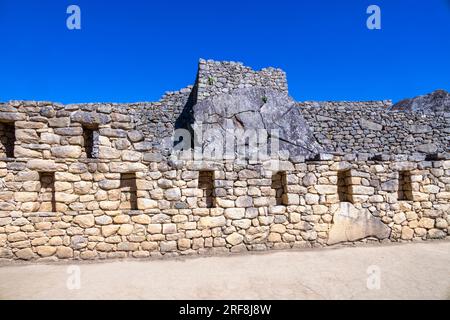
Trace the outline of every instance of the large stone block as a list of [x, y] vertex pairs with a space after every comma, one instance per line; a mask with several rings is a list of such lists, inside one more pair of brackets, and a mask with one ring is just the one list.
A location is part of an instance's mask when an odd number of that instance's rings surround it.
[[94, 215], [79, 215], [75, 217], [73, 221], [81, 227], [84, 228], [89, 228], [94, 226], [95, 224], [95, 220]]
[[57, 165], [56, 165], [54, 160], [50, 160], [32, 159], [34, 160], [29, 160], [27, 163], [27, 169], [43, 172], [53, 172], [57, 170]]
[[54, 157], [59, 158], [66, 158], [77, 159], [81, 157], [82, 151], [80, 146], [59, 146], [57, 147], [52, 147], [51, 149], [51, 153]]
[[16, 139], [16, 140], [21, 142], [24, 143], [30, 143], [32, 144], [39, 143], [39, 136], [36, 131], [37, 130], [29, 129], [16, 129], [15, 133]]
[[138, 209], [141, 210], [145, 210], [158, 208], [158, 202], [154, 200], [151, 199], [139, 198], [137, 200]]
[[12, 122], [17, 121], [22, 121], [26, 120], [26, 116], [24, 113], [14, 112], [0, 112], [0, 121]]
[[372, 187], [360, 186], [356, 186], [352, 185], [349, 189], [350, 189], [350, 193], [354, 195], [372, 195], [375, 193], [375, 189]]
[[239, 244], [243, 242], [244, 238], [242, 235], [236, 232], [226, 237], [227, 244], [228, 243], [234, 246]]
[[76, 122], [80, 123], [84, 125], [104, 125], [110, 122], [112, 118], [108, 115], [100, 113], [93, 112], [89, 112], [77, 111], [72, 114], [70, 118], [72, 122]]
[[342, 202], [338, 210], [334, 215], [333, 220], [333, 224], [331, 227], [327, 244], [331, 245], [343, 242], [351, 242], [361, 240], [368, 237], [375, 237], [381, 240], [390, 237], [391, 229], [380, 220], [372, 215], [371, 213], [364, 209], [357, 209], [351, 204], [346, 202]]
[[200, 218], [198, 225], [199, 229], [206, 229], [210, 228], [221, 227], [226, 225], [226, 220], [224, 216], [219, 216], [217, 217], [204, 217]]
[[226, 209], [224, 214], [226, 218], [236, 220], [243, 219], [245, 216], [245, 212], [246, 212], [245, 208], [228, 208]]
[[37, 151], [26, 148], [19, 146], [15, 146], [14, 151], [14, 156], [17, 158], [42, 158], [42, 153]]
[[335, 185], [315, 185], [314, 187], [316, 191], [320, 194], [333, 194], [337, 193], [337, 186]]

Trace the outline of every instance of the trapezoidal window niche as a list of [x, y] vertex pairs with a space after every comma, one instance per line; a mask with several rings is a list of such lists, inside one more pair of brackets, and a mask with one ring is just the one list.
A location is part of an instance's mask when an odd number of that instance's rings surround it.
[[14, 123], [0, 123], [0, 158], [14, 158], [14, 150], [16, 138], [15, 131], [15, 127]]
[[338, 193], [339, 201], [342, 202], [348, 202], [353, 203], [353, 201], [350, 190], [351, 178], [351, 170], [344, 170], [342, 171], [338, 171], [338, 177], [337, 181]]
[[55, 174], [52, 172], [40, 172], [39, 175], [40, 180], [39, 203], [40, 203], [39, 212], [56, 212], [57, 210], [56, 206], [55, 191]]
[[412, 186], [411, 173], [408, 171], [400, 171], [399, 173], [398, 186], [398, 200], [401, 201], [413, 201]]
[[120, 206], [120, 210], [127, 211], [133, 211], [138, 210], [137, 199], [137, 194], [136, 173], [125, 173], [121, 174], [120, 181], [120, 189], [121, 193]]
[[99, 154], [99, 134], [98, 127], [96, 126], [83, 126], [83, 151], [86, 155], [87, 160], [88, 159], [97, 159]]
[[287, 173], [283, 171], [279, 172], [276, 172], [272, 174], [272, 181], [271, 185], [272, 191], [272, 204], [275, 205], [284, 205], [284, 199], [287, 192]]
[[197, 204], [199, 208], [213, 208], [216, 204], [215, 205], [214, 184], [214, 171], [199, 171], [198, 187], [202, 192], [202, 196], [198, 198]]

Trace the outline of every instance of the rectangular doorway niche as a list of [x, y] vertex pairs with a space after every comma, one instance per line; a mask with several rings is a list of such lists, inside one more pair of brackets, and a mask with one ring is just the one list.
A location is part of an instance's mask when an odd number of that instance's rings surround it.
[[40, 185], [39, 198], [38, 200], [40, 205], [39, 212], [56, 212], [55, 185], [55, 176], [53, 172], [39, 172]]
[[122, 173], [120, 179], [120, 189], [121, 193], [120, 206], [120, 210], [127, 211], [131, 211], [138, 210], [137, 199], [137, 190], [136, 177], [136, 173]]
[[83, 126], [83, 149], [82, 151], [86, 154], [86, 158], [89, 159], [96, 159], [98, 158], [99, 150], [99, 134], [98, 127], [96, 126]]
[[15, 131], [15, 127], [14, 123], [0, 123], [0, 158], [14, 158], [14, 149], [16, 138]]
[[287, 173], [283, 171], [279, 172], [273, 173], [272, 178], [272, 182], [271, 186], [272, 190], [272, 198], [274, 198], [274, 205], [284, 205], [284, 195], [286, 194], [287, 190]]
[[342, 202], [348, 202], [352, 203], [352, 197], [350, 192], [350, 188], [349, 188], [351, 180], [351, 170], [347, 170], [343, 171], [339, 171], [338, 174], [338, 183], [337, 181], [338, 191], [339, 201]]
[[212, 208], [215, 206], [214, 183], [214, 171], [200, 171], [199, 174], [198, 187], [202, 192], [202, 197], [198, 197], [198, 202], [197, 204], [199, 208]]
[[412, 186], [411, 173], [407, 171], [401, 171], [400, 173], [399, 171], [398, 190], [398, 200], [401, 201], [413, 201]]

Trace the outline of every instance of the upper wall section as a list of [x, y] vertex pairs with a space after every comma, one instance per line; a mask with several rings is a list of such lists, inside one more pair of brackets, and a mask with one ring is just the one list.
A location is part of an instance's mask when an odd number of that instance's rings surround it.
[[[15, 146], [10, 142], [14, 140], [19, 157], [48, 159], [53, 156], [52, 150], [47, 148], [49, 138], [55, 145], [66, 146], [81, 146], [81, 157], [84, 151], [81, 143], [83, 127], [99, 126], [98, 139], [101, 146], [102, 137], [113, 138], [111, 148], [115, 148], [115, 140], [125, 139], [130, 131], [137, 131], [141, 137], [137, 148], [131, 147], [127, 149], [146, 153], [169, 155], [173, 145], [172, 140], [174, 129], [188, 127], [193, 121], [193, 106], [221, 94], [232, 94], [237, 91], [261, 87], [265, 90], [288, 94], [288, 86], [285, 72], [279, 69], [267, 68], [257, 71], [236, 62], [220, 62], [209, 60], [200, 60], [197, 75], [193, 85], [176, 92], [168, 92], [157, 102], [122, 104], [113, 103], [64, 105], [55, 103], [14, 101], [0, 104], [0, 152], [11, 154]], [[335, 153], [400, 154], [412, 155], [416, 153], [430, 154], [450, 152], [450, 129], [449, 94], [441, 89], [429, 95], [404, 101], [394, 106], [391, 101], [345, 102], [304, 102], [296, 103], [302, 112], [306, 122], [294, 122], [291, 126], [294, 130], [301, 131], [302, 127], [309, 126], [314, 133], [314, 138], [321, 144], [320, 149]], [[72, 155], [79, 155], [79, 150]]]
[[285, 72], [280, 69], [270, 68], [265, 68], [259, 71], [255, 71], [239, 62], [221, 62], [210, 60], [205, 60], [201, 59], [199, 63], [199, 68], [197, 81], [198, 85], [198, 92], [197, 96], [199, 101], [214, 95], [222, 93], [230, 93], [236, 89], [256, 87], [262, 87], [288, 93], [288, 86]]
[[450, 152], [450, 113], [432, 113], [392, 111], [387, 110], [392, 106], [391, 101], [374, 101], [372, 102], [303, 102], [297, 104], [302, 111], [306, 120], [313, 130], [316, 138], [326, 150], [339, 153], [362, 153], [375, 155], [380, 154], [402, 154], [409, 155], [417, 153], [431, 154]]
[[[64, 105], [45, 102], [32, 102], [14, 101], [6, 105], [0, 106], [0, 131], [2, 140], [0, 144], [0, 158], [14, 158], [18, 161], [32, 159], [58, 160], [78, 161], [91, 158], [102, 161], [118, 160], [125, 161], [142, 161], [142, 152], [152, 150], [152, 145], [145, 141], [142, 133], [136, 129], [131, 115], [139, 105], [92, 104], [74, 105]], [[14, 154], [12, 155], [6, 152], [9, 147], [13, 148]], [[5, 133], [5, 128], [11, 128], [6, 130], [12, 133], [8, 137]]]

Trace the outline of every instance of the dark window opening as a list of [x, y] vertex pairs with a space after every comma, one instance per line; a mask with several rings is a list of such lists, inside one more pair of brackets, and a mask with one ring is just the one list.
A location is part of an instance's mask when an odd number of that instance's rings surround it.
[[137, 199], [137, 194], [136, 173], [127, 173], [125, 174], [121, 174], [120, 183], [121, 194], [121, 198], [120, 209], [122, 210], [129, 211], [138, 210]]
[[349, 187], [351, 183], [350, 178], [351, 180], [351, 173], [350, 169], [345, 171], [339, 171], [338, 174], [338, 183], [337, 181], [338, 191], [339, 201], [342, 202], [352, 202], [352, 199]]
[[440, 160], [439, 157], [439, 155], [437, 154], [427, 154], [425, 160], [426, 161], [436, 161]]
[[39, 172], [40, 179], [40, 183], [39, 202], [40, 203], [39, 212], [56, 212], [55, 185], [55, 180], [53, 172]]
[[94, 159], [98, 158], [98, 144], [99, 137], [98, 128], [96, 127], [89, 127], [83, 126], [83, 134], [84, 150], [88, 159]]
[[399, 171], [398, 190], [398, 200], [401, 201], [413, 201], [412, 188], [411, 176], [410, 172], [406, 171], [401, 171], [400, 173]]
[[201, 195], [203, 196], [198, 198], [198, 208], [212, 208], [215, 206], [214, 189], [214, 171], [199, 171], [199, 177], [198, 188], [202, 190], [203, 194]]
[[278, 205], [283, 205], [284, 203], [284, 195], [286, 194], [287, 190], [287, 176], [286, 172], [277, 172], [272, 175], [272, 184], [271, 186], [272, 190], [272, 194], [275, 199], [275, 204]]
[[14, 149], [16, 138], [15, 131], [15, 127], [14, 123], [0, 123], [0, 153], [3, 153], [5, 158], [14, 158]]

